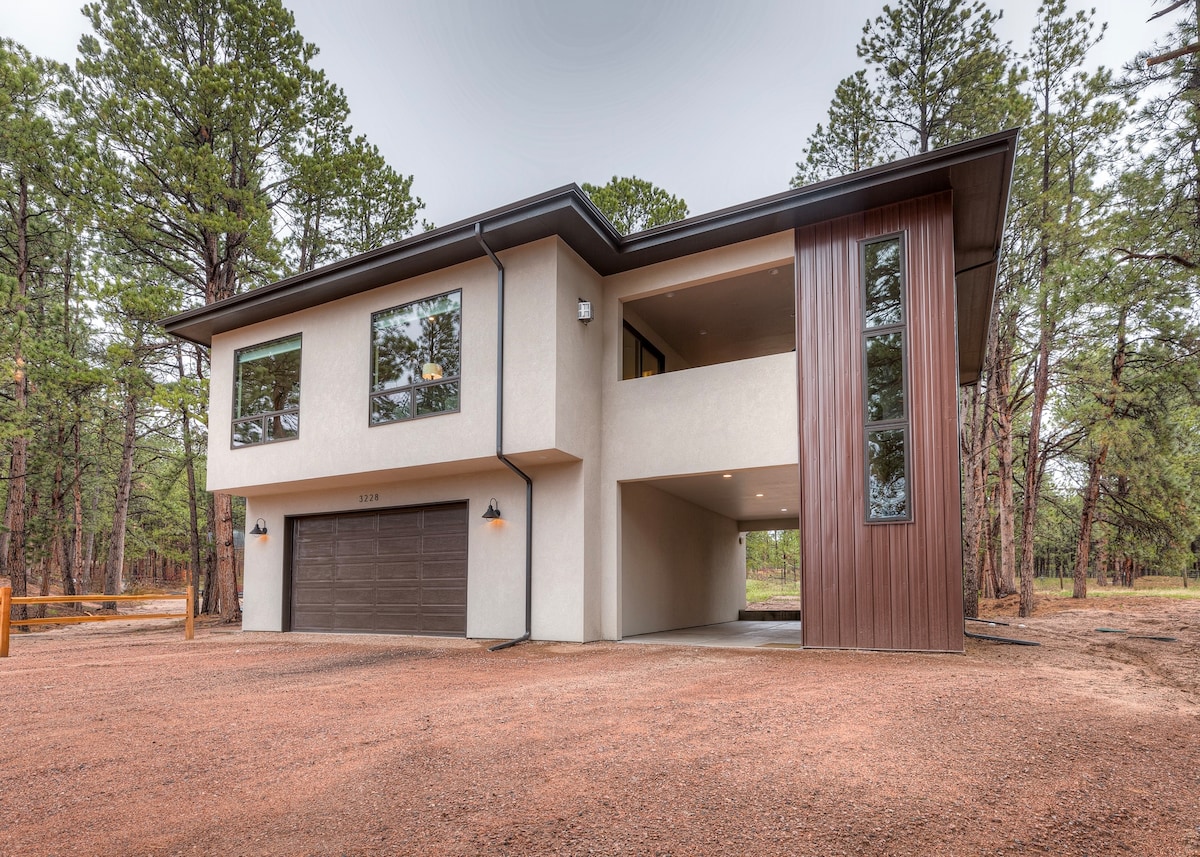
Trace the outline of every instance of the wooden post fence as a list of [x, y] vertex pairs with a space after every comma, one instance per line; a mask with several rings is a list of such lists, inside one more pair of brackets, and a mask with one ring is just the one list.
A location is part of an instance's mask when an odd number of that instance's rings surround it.
[[[10, 627], [15, 625], [72, 624], [88, 622], [184, 618], [185, 622], [185, 640], [194, 640], [194, 588], [189, 586], [184, 595], [106, 595], [102, 594], [14, 597], [10, 586], [0, 587], [0, 657], [9, 657]], [[185, 600], [185, 613], [108, 614], [102, 615], [52, 617], [18, 620], [11, 620], [11, 606], [18, 605], [83, 602], [108, 602], [157, 601], [163, 600]]]

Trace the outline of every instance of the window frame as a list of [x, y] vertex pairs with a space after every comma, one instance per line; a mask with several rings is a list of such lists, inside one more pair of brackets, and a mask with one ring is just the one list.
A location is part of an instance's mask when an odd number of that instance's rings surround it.
[[663, 352], [655, 346], [631, 324], [626, 320], [622, 319], [622, 339], [625, 331], [629, 332], [634, 338], [639, 346], [636, 357], [636, 370], [634, 375], [629, 378], [624, 377], [625, 373], [623, 343], [620, 373], [620, 381], [635, 380], [646, 377], [654, 377], [643, 374], [644, 363], [643, 358], [644, 352], [648, 352], [657, 359], [660, 369], [654, 375], [666, 374], [666, 361]]
[[[462, 315], [463, 310], [462, 289], [456, 288], [418, 298], [396, 305], [373, 311], [370, 317], [368, 369], [367, 428], [396, 424], [461, 412], [463, 343], [464, 339]], [[375, 390], [376, 362], [376, 319], [384, 315], [398, 312], [419, 303], [437, 300], [458, 294], [458, 308], [459, 318], [458, 335], [459, 369], [456, 375], [428, 381], [422, 379], [381, 390]], [[424, 413], [416, 413], [417, 391], [447, 385], [453, 382], [458, 385], [455, 408]], [[377, 399], [403, 391], [410, 391], [409, 416], [377, 421], [373, 419], [372, 403]]]
[[[297, 332], [240, 348], [234, 350], [233, 373], [230, 448], [236, 450], [296, 440], [301, 436], [299, 422], [300, 406], [248, 415], [239, 415], [241, 392], [239, 381], [240, 367], [239, 356], [246, 352], [264, 348], [293, 339], [297, 341], [300, 354], [300, 363], [297, 374], [297, 385], [302, 388], [303, 358], [303, 333]], [[297, 417], [296, 433], [292, 436], [267, 439], [267, 419], [294, 413]], [[259, 440], [247, 443], [236, 443], [234, 427], [241, 423], [249, 423], [255, 421], [259, 422], [261, 435]]]
[[[861, 399], [863, 410], [862, 448], [863, 452], [864, 522], [869, 525], [880, 524], [911, 523], [914, 519], [914, 498], [912, 480], [912, 465], [911, 396], [909, 350], [910, 328], [909, 324], [907, 250], [907, 230], [901, 230], [858, 240], [860, 315]], [[900, 515], [873, 515], [871, 492], [871, 438], [874, 433], [900, 430], [904, 464], [904, 513]], [[900, 334], [901, 368], [900, 390], [902, 399], [901, 416], [871, 421], [869, 415], [870, 384], [868, 363], [869, 345], [871, 339], [895, 333]], [[867, 296], [867, 251], [870, 245], [898, 241], [899, 256], [898, 263], [900, 312], [898, 321], [869, 326]]]

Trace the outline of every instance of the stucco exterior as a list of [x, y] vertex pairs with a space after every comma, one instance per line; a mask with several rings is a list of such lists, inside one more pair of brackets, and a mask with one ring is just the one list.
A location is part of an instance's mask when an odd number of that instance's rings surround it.
[[[811, 545], [823, 531], [805, 532], [801, 509], [856, 508], [839, 478], [825, 487], [808, 479], [801, 504], [802, 440], [811, 458], [843, 463], [850, 480], [860, 468], [850, 451], [803, 432], [816, 415], [837, 425], [838, 444], [854, 444], [854, 408], [800, 393], [811, 389], [853, 389], [862, 368], [828, 347], [819, 362], [803, 359], [816, 340], [858, 342], [853, 313], [827, 322], [814, 315], [809, 268], [802, 267], [797, 235], [822, 235], [813, 225], [936, 193], [941, 231], [930, 235], [946, 274], [930, 292], [941, 296], [930, 340], [940, 399], [975, 366], [976, 356], [955, 351], [955, 335], [967, 329], [977, 339], [977, 319], [954, 309], [967, 296], [975, 314], [986, 307], [1003, 215], [1015, 136], [1010, 134], [773, 198], [628, 238], [617, 236], [576, 187], [557, 191], [262, 290], [167, 320], [169, 331], [212, 347], [208, 489], [247, 497], [247, 521], [264, 520], [269, 534], [246, 539], [244, 628], [288, 631], [293, 525], [308, 516], [467, 503], [465, 635], [478, 638], [515, 639], [528, 624], [532, 639], [584, 642], [735, 619], [744, 605], [745, 533], [753, 529], [802, 527], [801, 541]], [[369, 420], [372, 313], [454, 291], [461, 292], [461, 378], [458, 410], [373, 426]], [[299, 429], [296, 439], [231, 446], [236, 351], [297, 334], [301, 337]], [[882, 637], [829, 630], [831, 621], [857, 621], [852, 608], [839, 613], [819, 600], [824, 637], [817, 645], [878, 645]], [[934, 613], [950, 617], [957, 527], [948, 527]], [[960, 636], [926, 636], [898, 626], [890, 637], [910, 648], [953, 649]], [[923, 449], [957, 448], [952, 417], [920, 436]], [[818, 284], [839, 299], [858, 287], [852, 264]], [[661, 366], [640, 377], [628, 377], [630, 348], [661, 354]], [[809, 548], [805, 556], [853, 578], [853, 561]], [[805, 591], [828, 591], [822, 567], [805, 568]], [[956, 279], [950, 272], [986, 252], [993, 256]], [[532, 518], [526, 517], [526, 488], [517, 469], [532, 480]], [[503, 296], [503, 377], [499, 372], [500, 292]], [[577, 319], [580, 300], [593, 306], [591, 323]], [[493, 501], [503, 515], [498, 522], [480, 517]], [[876, 572], [878, 594], [888, 587], [886, 569]], [[971, 188], [960, 212], [954, 191]], [[922, 539], [936, 538], [936, 529], [921, 524]], [[503, 402], [503, 432], [497, 432], [498, 400]], [[818, 366], [822, 379], [800, 376]]]

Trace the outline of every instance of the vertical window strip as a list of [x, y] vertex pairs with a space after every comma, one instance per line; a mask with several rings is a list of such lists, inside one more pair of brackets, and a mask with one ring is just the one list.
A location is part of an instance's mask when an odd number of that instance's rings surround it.
[[864, 422], [865, 516], [867, 522], [896, 522], [912, 520], [909, 416], [907, 374], [907, 323], [905, 249], [902, 234], [872, 239], [861, 244], [862, 299], [863, 303], [862, 332]]

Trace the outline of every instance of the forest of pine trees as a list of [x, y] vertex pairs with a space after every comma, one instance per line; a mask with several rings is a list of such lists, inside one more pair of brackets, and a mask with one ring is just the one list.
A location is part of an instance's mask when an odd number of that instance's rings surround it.
[[[420, 228], [423, 203], [368, 139], [351, 131], [346, 95], [314, 65], [315, 52], [280, 1], [101, 0], [87, 7], [90, 24], [74, 69], [35, 56], [0, 37], [0, 465], [0, 571], [18, 595], [50, 589], [120, 592], [131, 572], [199, 583], [205, 612], [236, 620], [235, 532], [242, 524], [237, 499], [204, 492], [208, 358], [205, 350], [168, 338], [157, 324], [163, 318], [401, 238]], [[1085, 595], [1088, 577], [1128, 579], [1140, 573], [1179, 574], [1196, 563], [1200, 534], [1200, 58], [1200, 0], [1146, 4], [1147, 17], [1160, 15], [1163, 37], [1119, 69], [1090, 68], [1087, 49], [1104, 35], [1104, 24], [1058, 0], [1043, 1], [1035, 28], [1020, 45], [1002, 43], [995, 32], [999, 11], [982, 0], [896, 0], [866, 24], [857, 51], [863, 67], [837, 85], [827, 116], [803, 145], [792, 185], [797, 186], [1014, 126], [1023, 129], [983, 382], [961, 393], [966, 610], [973, 615], [978, 597], [1020, 592], [1023, 612], [1031, 610], [1034, 571], [1069, 566], [1077, 596]], [[683, 202], [645, 183], [665, 212], [605, 212], [634, 228], [687, 214]]]

